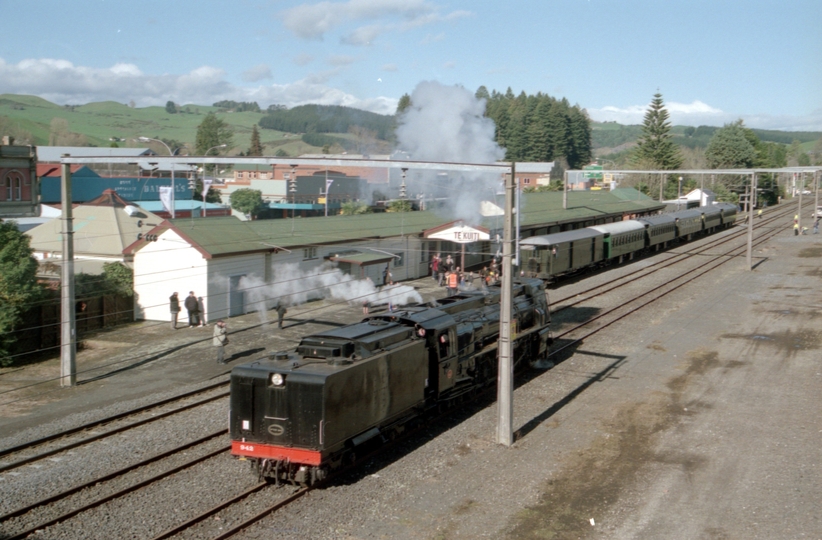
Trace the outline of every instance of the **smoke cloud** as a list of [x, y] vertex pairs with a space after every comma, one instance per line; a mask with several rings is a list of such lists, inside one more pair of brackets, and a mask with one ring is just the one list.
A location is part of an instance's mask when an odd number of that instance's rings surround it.
[[[459, 86], [445, 86], [436, 82], [429, 81], [418, 84], [411, 96], [411, 106], [404, 111], [399, 118], [396, 133], [399, 150], [406, 152], [412, 160], [491, 164], [503, 159], [506, 152], [494, 141], [495, 125], [491, 119], [484, 117], [486, 102]], [[410, 171], [407, 180], [409, 192], [415, 195], [422, 193], [427, 200], [433, 197], [447, 199], [447, 203], [437, 208], [449, 218], [463, 220], [470, 224], [478, 224], [481, 219], [479, 208], [482, 200], [493, 199], [501, 180], [501, 175], [482, 173], [441, 173]]]
[[267, 311], [275, 307], [278, 302], [286, 306], [300, 305], [311, 300], [324, 299], [359, 304], [363, 303], [404, 305], [424, 302], [421, 296], [412, 286], [402, 285], [394, 285], [378, 289], [370, 279], [361, 280], [343, 272], [332, 263], [325, 263], [307, 271], [301, 271], [297, 263], [275, 265], [272, 283], [266, 283], [258, 276], [252, 274], [241, 278], [239, 282], [239, 288], [244, 291], [246, 308], [258, 312], [265, 323]]

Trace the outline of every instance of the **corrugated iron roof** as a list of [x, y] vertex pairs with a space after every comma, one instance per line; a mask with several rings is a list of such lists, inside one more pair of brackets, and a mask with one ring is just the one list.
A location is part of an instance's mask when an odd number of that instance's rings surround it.
[[[402, 235], [420, 235], [426, 230], [454, 221], [454, 217], [445, 215], [444, 208], [441, 214], [436, 211], [421, 211], [321, 217], [241, 221], [233, 217], [216, 217], [201, 219], [182, 218], [168, 221], [168, 225], [190, 241], [207, 257], [232, 255], [245, 252], [266, 251], [279, 248], [294, 249], [316, 245], [330, 245], [370, 238], [374, 239], [396, 237]], [[663, 205], [635, 191], [632, 198], [615, 196], [612, 192], [573, 192], [568, 194], [568, 209], [562, 209], [563, 192], [551, 192], [523, 194], [523, 211], [522, 226], [538, 226], [587, 220], [605, 216], [661, 209]], [[483, 218], [479, 225], [492, 230], [502, 228], [502, 219], [498, 217]], [[139, 249], [139, 243], [132, 248]]]

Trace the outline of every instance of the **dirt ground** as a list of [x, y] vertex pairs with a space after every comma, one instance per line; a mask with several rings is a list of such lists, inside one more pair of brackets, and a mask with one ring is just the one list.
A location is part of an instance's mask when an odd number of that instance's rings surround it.
[[[793, 236], [786, 232], [755, 251], [755, 271], [746, 270], [744, 255], [687, 291], [673, 294], [651, 312], [590, 338], [567, 361], [518, 385], [515, 395], [515, 427], [520, 435], [513, 449], [494, 445], [495, 405], [474, 414], [426, 445], [415, 448], [351, 486], [318, 494], [318, 503], [354, 501], [374, 510], [340, 518], [342, 538], [472, 538], [476, 537], [654, 539], [822, 539], [822, 430], [820, 330], [822, 299], [822, 236]], [[225, 376], [227, 369], [213, 362], [209, 328], [172, 331], [167, 324], [144, 322], [96, 336], [78, 356], [82, 384], [70, 389], [58, 388], [59, 360], [0, 372], [0, 430], [7, 434], [69, 414]], [[265, 351], [285, 349], [306, 332], [349, 321], [353, 312], [344, 306], [320, 312], [315, 304], [289, 311], [286, 329], [280, 332], [254, 314], [229, 320], [235, 365]], [[286, 514], [278, 518], [283, 527], [300, 528], [306, 517]], [[435, 294], [431, 280], [418, 281], [424, 297]], [[10, 390], [51, 379], [23, 390]]]

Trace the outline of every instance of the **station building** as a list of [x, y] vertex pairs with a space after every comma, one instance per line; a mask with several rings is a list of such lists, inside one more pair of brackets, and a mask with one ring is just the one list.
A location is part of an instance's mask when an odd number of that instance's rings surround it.
[[[465, 244], [443, 239], [442, 232], [473, 224], [457, 222], [437, 210], [408, 212], [248, 221], [240, 221], [234, 217], [166, 220], [148, 232], [150, 240], [137, 240], [124, 250], [134, 263], [135, 318], [151, 320], [169, 320], [168, 297], [175, 291], [185, 296], [189, 290], [202, 297], [206, 321], [240, 314], [253, 310], [250, 291], [242, 285], [242, 277], [251, 278], [262, 287], [287, 280], [299, 284], [300, 276], [314, 272], [324, 264], [334, 264], [343, 272], [357, 278], [369, 278], [377, 285], [383, 285], [383, 271], [388, 265], [395, 281], [416, 279], [430, 274], [430, 261], [436, 253], [452, 254], [461, 266], [464, 246], [464, 269], [476, 269], [486, 264], [502, 248], [497, 239], [502, 237], [503, 222], [500, 216], [482, 218], [474, 227], [489, 239]], [[568, 194], [568, 209], [563, 209], [563, 192], [532, 193], [523, 195], [521, 237], [546, 234], [655, 214], [665, 206], [632, 189], [618, 189], [610, 192], [577, 192]], [[273, 305], [278, 299], [273, 297], [267, 300]]]

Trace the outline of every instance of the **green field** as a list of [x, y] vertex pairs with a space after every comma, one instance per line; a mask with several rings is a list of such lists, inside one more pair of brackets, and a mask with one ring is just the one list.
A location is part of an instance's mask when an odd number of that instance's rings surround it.
[[[234, 147], [224, 154], [235, 155], [249, 148], [252, 128], [267, 113], [263, 112], [230, 112], [216, 107], [190, 104], [180, 106], [180, 112], [171, 115], [162, 107], [131, 108], [126, 104], [108, 101], [74, 106], [60, 106], [38, 97], [25, 95], [0, 94], [0, 119], [7, 118], [7, 126], [33, 134], [35, 145], [48, 145], [50, 141], [50, 124], [54, 118], [62, 118], [68, 122], [70, 132], [84, 135], [90, 146], [110, 146], [113, 138], [125, 140], [116, 143], [120, 146], [144, 147], [145, 144], [133, 141], [139, 136], [172, 139], [185, 143], [192, 153], [197, 128], [207, 113], [213, 112], [234, 129]], [[612, 122], [600, 123], [592, 122], [593, 148], [614, 148], [637, 141], [642, 129], [640, 125], [623, 125]], [[281, 149], [291, 156], [309, 153], [321, 153], [321, 148], [309, 145], [301, 140], [301, 134], [288, 133], [267, 129], [259, 129], [265, 155], [273, 155]], [[790, 144], [793, 139], [800, 140], [802, 151], [811, 151], [822, 134], [818, 132], [788, 132], [753, 130], [761, 140]], [[716, 128], [700, 127], [693, 136], [685, 136], [686, 126], [673, 126], [671, 131], [675, 143], [688, 147], [706, 147]], [[156, 144], [155, 151], [162, 153], [164, 148]], [[351, 138], [348, 133], [336, 135]]]
[[[76, 106], [60, 106], [34, 96], [0, 94], [0, 117], [8, 117], [8, 124], [32, 134], [37, 145], [49, 145], [51, 119], [60, 118], [67, 120], [71, 132], [84, 135], [92, 146], [110, 146], [112, 138], [126, 139], [118, 146], [141, 147], [146, 145], [132, 140], [138, 137], [164, 138], [183, 142], [192, 148], [197, 128], [207, 113], [213, 112], [234, 129], [234, 148], [226, 153], [233, 154], [249, 149], [252, 128], [266, 113], [240, 112], [228, 112], [212, 106], [192, 105], [181, 105], [181, 113], [168, 114], [163, 107], [132, 108], [125, 104], [108, 101]], [[260, 135], [266, 154], [272, 154], [280, 147], [290, 155], [298, 155], [302, 153], [319, 152], [318, 148], [303, 143], [298, 135], [260, 128]]]

